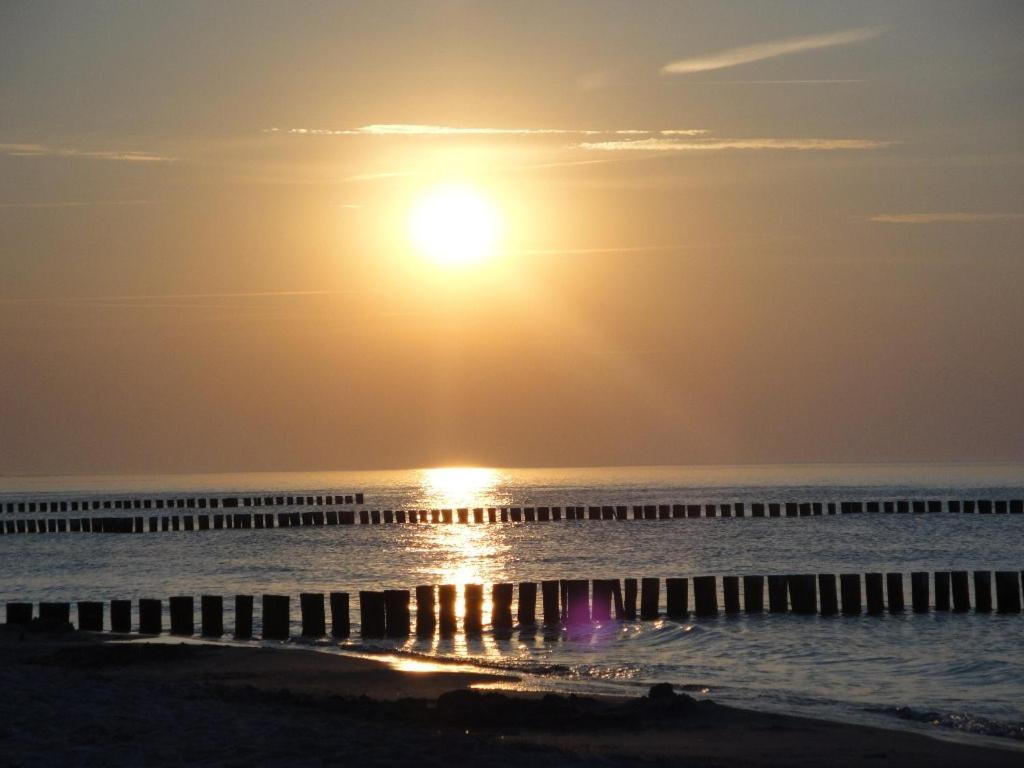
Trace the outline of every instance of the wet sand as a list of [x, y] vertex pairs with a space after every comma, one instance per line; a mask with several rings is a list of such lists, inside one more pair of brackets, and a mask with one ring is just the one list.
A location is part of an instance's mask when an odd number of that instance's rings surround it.
[[0, 626], [0, 766], [124, 766], [151, 765], [246, 766], [406, 765], [410, 766], [495, 765], [564, 766], [675, 765], [698, 766], [962, 766], [1020, 766], [1021, 752], [939, 741], [915, 734], [734, 709], [661, 689], [639, 699], [617, 700], [569, 696], [524, 696], [469, 690], [470, 685], [502, 679], [493, 675], [461, 672], [404, 672], [375, 661], [300, 650], [145, 642], [110, 642], [110, 636], [29, 633]]

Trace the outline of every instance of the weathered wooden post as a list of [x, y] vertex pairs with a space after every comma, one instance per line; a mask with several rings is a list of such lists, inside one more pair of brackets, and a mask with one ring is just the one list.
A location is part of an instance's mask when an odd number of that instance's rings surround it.
[[548, 627], [555, 627], [560, 624], [561, 618], [559, 601], [560, 585], [557, 580], [545, 580], [541, 582], [543, 623]]
[[950, 611], [951, 605], [950, 572], [935, 572], [934, 577], [935, 599], [935, 611]]
[[218, 595], [202, 595], [200, 599], [201, 621], [201, 634], [205, 637], [219, 638], [223, 636], [223, 598]]
[[591, 590], [591, 619], [595, 622], [606, 622], [611, 620], [612, 600], [612, 581], [604, 579], [596, 579], [592, 581]]
[[842, 613], [845, 615], [860, 615], [862, 611], [861, 584], [861, 578], [859, 574], [840, 574], [840, 584], [842, 604]]
[[831, 574], [818, 574], [817, 578], [820, 607], [820, 614], [823, 616], [833, 616], [839, 613], [839, 606], [836, 575]]
[[952, 571], [951, 576], [953, 599], [953, 610], [956, 612], [964, 612], [969, 611], [971, 607], [968, 580], [968, 575], [966, 571]]
[[510, 637], [513, 625], [512, 612], [512, 606], [514, 587], [513, 583], [498, 583], [492, 585], [492, 628], [496, 636]]
[[867, 609], [867, 615], [879, 615], [883, 613], [884, 609], [883, 578], [881, 573], [865, 573], [865, 589]]
[[634, 578], [626, 578], [624, 581], [624, 606], [623, 608], [625, 620], [633, 621], [637, 619], [637, 609], [638, 581]]
[[162, 633], [162, 602], [158, 599], [140, 599], [138, 602], [139, 620], [139, 634], [158, 635]]
[[746, 613], [761, 613], [764, 609], [764, 577], [759, 575], [745, 575], [743, 579], [744, 609]]
[[464, 589], [464, 631], [467, 636], [478, 637], [482, 632], [482, 617], [483, 587], [479, 584], [465, 584]]
[[769, 512], [769, 516], [774, 518], [781, 517], [781, 507], [780, 503], [774, 502], [770, 502], [768, 505]]
[[285, 640], [289, 638], [290, 626], [290, 596], [265, 594], [262, 597], [262, 635], [263, 639]]
[[388, 638], [401, 638], [408, 637], [410, 633], [410, 591], [401, 589], [384, 590], [385, 614], [385, 633]]
[[666, 594], [666, 615], [673, 620], [685, 619], [689, 613], [689, 580], [684, 577], [679, 578], [665, 578]]
[[432, 637], [436, 628], [435, 588], [431, 585], [420, 585], [415, 588], [416, 600], [416, 633], [419, 638]]
[[325, 601], [323, 593], [300, 593], [300, 608], [302, 628], [301, 633], [303, 637], [312, 638], [319, 638], [325, 636], [326, 632]]
[[346, 639], [350, 637], [350, 607], [349, 594], [346, 592], [331, 592], [329, 596], [331, 615], [331, 636], [337, 639]]
[[65, 625], [70, 623], [70, 602], [39, 602], [39, 619], [44, 622], [48, 623]]
[[180, 636], [190, 636], [194, 634], [194, 602], [192, 596], [171, 596], [169, 600], [170, 626], [170, 634]]
[[234, 600], [235, 627], [234, 634], [234, 638], [242, 640], [247, 640], [253, 638], [253, 615], [254, 599], [252, 595], [235, 595]]
[[450, 637], [454, 636], [457, 630], [457, 626], [455, 606], [456, 598], [456, 586], [448, 584], [438, 586], [439, 608], [439, 633], [441, 637]]
[[769, 611], [772, 613], [784, 613], [788, 611], [787, 583], [787, 577], [784, 575], [769, 575], [767, 578], [768, 583], [769, 603]]
[[590, 610], [589, 581], [575, 579], [566, 581], [567, 599], [567, 607], [566, 624], [570, 627], [577, 627], [590, 624]]
[[646, 577], [641, 579], [640, 610], [640, 620], [650, 620], [658, 618], [659, 614], [660, 580], [656, 578]]
[[722, 581], [725, 613], [730, 614], [740, 613], [741, 608], [739, 586], [739, 577], [735, 576], [723, 576]]
[[518, 614], [517, 619], [520, 627], [532, 627], [536, 626], [536, 618], [537, 584], [534, 582], [521, 582], [519, 585], [519, 591]]
[[800, 574], [787, 576], [787, 583], [793, 612], [802, 615], [814, 615], [817, 611], [817, 599], [816, 580], [814, 574]]
[[717, 590], [717, 581], [715, 576], [699, 576], [693, 578], [695, 606], [695, 612], [697, 616], [712, 616], [718, 614]]
[[905, 605], [902, 573], [886, 573], [886, 588], [888, 609], [890, 614], [902, 613], [905, 609]]
[[611, 579], [609, 583], [612, 593], [613, 602], [615, 617], [616, 621], [624, 621], [626, 617], [621, 585], [619, 579]]
[[997, 603], [997, 609], [999, 613], [1021, 613], [1021, 587], [1018, 572], [1014, 571], [996, 571], [995, 576]]
[[974, 579], [975, 597], [975, 611], [978, 613], [988, 613], [992, 611], [991, 571], [974, 571], [973, 575]]
[[911, 572], [912, 609], [914, 613], [927, 613], [929, 609], [930, 598], [929, 593], [929, 576], [928, 572]]
[[384, 592], [379, 591], [359, 591], [360, 613], [360, 630], [362, 639], [383, 639], [386, 633], [385, 602]]
[[131, 613], [131, 600], [112, 600], [110, 608], [111, 622], [111, 631], [115, 633], [126, 634], [131, 633], [132, 626]]
[[765, 505], [762, 503], [752, 503], [751, 508], [751, 516], [761, 518], [765, 517]]
[[78, 623], [78, 627], [80, 631], [103, 632], [103, 625], [104, 603], [96, 601], [80, 601], [77, 603]]

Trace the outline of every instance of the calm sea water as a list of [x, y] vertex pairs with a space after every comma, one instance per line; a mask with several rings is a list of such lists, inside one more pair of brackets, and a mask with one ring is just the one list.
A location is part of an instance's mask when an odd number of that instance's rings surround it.
[[[807, 518], [523, 523], [474, 526], [367, 526], [165, 533], [134, 536], [62, 535], [0, 537], [0, 601], [162, 597], [177, 594], [285, 593], [413, 586], [422, 583], [485, 583], [563, 578], [769, 574], [773, 573], [898, 571], [907, 575], [914, 570], [1024, 569], [1024, 515], [942, 515], [863, 515]], [[412, 669], [431, 659], [510, 669], [523, 675], [522, 688], [631, 693], [654, 682], [669, 681], [726, 703], [909, 728], [964, 738], [977, 734], [1024, 739], [1024, 616], [913, 614], [894, 617], [723, 616], [715, 619], [615, 624], [572, 636], [517, 635], [512, 640], [434, 641], [318, 643], [320, 650], [390, 654]], [[492, 469], [90, 478], [8, 478], [0, 482], [0, 498], [145, 492], [159, 494], [211, 491], [365, 491], [367, 508], [384, 509], [529, 505], [1020, 498], [1024, 493], [1024, 466], [818, 466], [497, 470]]]

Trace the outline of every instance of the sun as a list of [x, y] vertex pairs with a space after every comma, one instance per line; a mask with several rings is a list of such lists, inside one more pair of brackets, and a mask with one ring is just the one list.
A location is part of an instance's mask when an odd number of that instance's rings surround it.
[[446, 267], [460, 267], [480, 262], [493, 256], [496, 252], [501, 228], [501, 220], [496, 206], [481, 193], [467, 185], [449, 184], [430, 189], [414, 202], [409, 215], [408, 230], [410, 242], [420, 254], [435, 264]]

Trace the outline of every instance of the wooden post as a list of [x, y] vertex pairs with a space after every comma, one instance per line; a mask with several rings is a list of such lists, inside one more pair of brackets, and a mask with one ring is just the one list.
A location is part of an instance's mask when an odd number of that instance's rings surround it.
[[70, 603], [66, 602], [39, 602], [39, 619], [46, 623], [66, 625], [70, 623]]
[[285, 640], [289, 638], [290, 628], [290, 600], [289, 596], [265, 594], [262, 597], [262, 635], [263, 639]]
[[975, 605], [975, 611], [978, 613], [988, 613], [992, 611], [991, 571], [974, 571]]
[[640, 616], [640, 620], [650, 620], [658, 618], [659, 614], [659, 604], [660, 580], [656, 578], [645, 577], [641, 579]]
[[950, 611], [951, 605], [950, 572], [935, 572], [934, 577], [935, 599], [935, 611]]
[[158, 635], [162, 632], [162, 602], [158, 599], [140, 599], [138, 602], [139, 618], [139, 634]]
[[90, 601], [80, 601], [77, 603], [78, 623], [78, 628], [82, 631], [103, 632], [103, 625], [104, 605], [102, 602]]
[[111, 625], [111, 631], [116, 633], [127, 634], [131, 632], [132, 625], [131, 618], [131, 600], [112, 600], [110, 605]]
[[520, 582], [518, 592], [519, 596], [517, 621], [520, 627], [532, 627], [536, 626], [537, 583], [533, 582]]
[[802, 615], [814, 615], [817, 611], [817, 599], [816, 580], [814, 574], [800, 574], [786, 577], [793, 612]]
[[435, 588], [431, 585], [420, 585], [415, 588], [416, 600], [416, 635], [421, 638], [432, 637], [437, 626], [435, 599]]
[[388, 638], [404, 638], [410, 635], [410, 591], [402, 589], [391, 589], [384, 592], [385, 612], [385, 633]]
[[194, 635], [194, 602], [192, 596], [174, 596], [169, 598], [170, 630], [171, 635], [186, 636]]
[[836, 576], [831, 574], [818, 574], [817, 579], [820, 604], [820, 614], [823, 616], [833, 616], [839, 613], [839, 607]]
[[467, 636], [478, 637], [482, 632], [482, 617], [483, 587], [479, 584], [465, 584], [464, 589], [464, 631]]
[[302, 627], [301, 633], [303, 637], [318, 638], [325, 636], [326, 632], [325, 603], [323, 593], [300, 593], [300, 607]]
[[385, 602], [384, 592], [379, 591], [359, 591], [361, 638], [366, 639], [383, 639], [386, 633]]
[[860, 615], [862, 611], [861, 586], [861, 578], [859, 574], [840, 574], [840, 584], [842, 604], [842, 613], [845, 615]]
[[512, 612], [512, 606], [514, 587], [513, 583], [499, 583], [492, 585], [492, 628], [496, 635], [501, 634], [505, 636], [510, 636], [513, 625]]
[[252, 595], [235, 595], [234, 602], [235, 623], [234, 638], [242, 640], [247, 640], [253, 638], [253, 613], [254, 599]]
[[331, 592], [329, 596], [330, 601], [331, 619], [331, 636], [338, 639], [346, 639], [350, 637], [350, 615], [349, 594], [345, 592]]
[[929, 576], [928, 572], [912, 572], [911, 577], [912, 599], [912, 608], [915, 613], [928, 613], [930, 601], [929, 590]]
[[695, 612], [697, 616], [708, 616], [717, 615], [718, 611], [717, 592], [717, 581], [715, 576], [699, 576], [693, 578], [695, 606]]
[[439, 633], [441, 637], [450, 637], [454, 636], [457, 630], [457, 625], [455, 608], [456, 594], [456, 589], [455, 585], [440, 585], [438, 588], [439, 606]]
[[769, 515], [771, 517], [781, 517], [781, 508], [780, 503], [768, 503]]
[[696, 518], [700, 516], [701, 508], [699, 504], [689, 504], [686, 506], [687, 518]]
[[689, 580], [685, 578], [665, 578], [666, 592], [666, 610], [668, 618], [675, 620], [685, 619], [688, 615]]
[[561, 620], [559, 601], [560, 586], [558, 580], [546, 580], [541, 582], [543, 621], [544, 625], [550, 627], [555, 627], [559, 625]]
[[968, 581], [968, 575], [966, 571], [952, 571], [951, 576], [953, 599], [953, 610], [956, 612], [964, 612], [969, 611], [971, 606], [970, 599]]
[[201, 614], [201, 634], [205, 637], [219, 638], [223, 636], [223, 598], [218, 595], [202, 595], [200, 600]]
[[576, 627], [590, 624], [589, 584], [587, 580], [574, 579], [566, 581], [567, 593], [567, 611], [566, 622], [569, 627]]
[[722, 579], [725, 613], [730, 614], [740, 613], [741, 608], [740, 603], [739, 580], [738, 576], [723, 576]]
[[995, 576], [997, 603], [997, 609], [999, 613], [1021, 613], [1021, 587], [1018, 572], [1014, 571], [996, 571]]
[[761, 613], [764, 609], [764, 577], [759, 575], [745, 575], [743, 579], [744, 611], [747, 613]]
[[761, 518], [765, 517], [765, 505], [762, 503], [752, 503], [751, 508], [751, 516]]
[[884, 609], [883, 579], [882, 573], [865, 573], [865, 587], [867, 610], [867, 615], [879, 615], [883, 613]]
[[888, 610], [890, 614], [900, 613], [904, 612], [905, 608], [903, 581], [902, 573], [886, 573], [886, 586]]
[[637, 606], [638, 584], [637, 579], [633, 578], [626, 578], [624, 581], [624, 604], [623, 609], [624, 619], [632, 621], [637, 619]]
[[32, 603], [7, 603], [7, 624], [15, 625], [20, 627], [24, 627], [32, 624], [32, 619], [33, 607]]
[[784, 575], [771, 575], [767, 577], [769, 597], [769, 611], [773, 613], [785, 613], [788, 609], [787, 586], [787, 577]]

